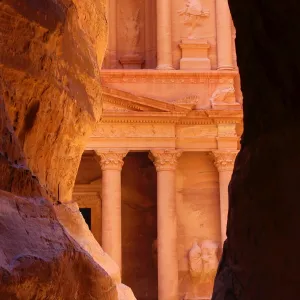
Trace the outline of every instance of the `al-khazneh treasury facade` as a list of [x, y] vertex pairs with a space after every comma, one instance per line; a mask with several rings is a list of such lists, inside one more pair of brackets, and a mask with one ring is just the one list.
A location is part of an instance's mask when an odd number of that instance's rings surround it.
[[103, 118], [97, 129], [91, 136], [78, 173], [74, 196], [86, 217], [96, 238], [104, 249], [122, 268], [122, 281], [131, 287], [138, 300], [149, 299], [169, 300], [182, 299], [210, 299], [213, 282], [223, 241], [225, 237], [228, 202], [227, 190], [239, 144], [242, 123], [241, 96], [234, 47], [234, 33], [227, 2], [223, 0], [108, 0], [109, 43], [102, 73], [103, 97]]

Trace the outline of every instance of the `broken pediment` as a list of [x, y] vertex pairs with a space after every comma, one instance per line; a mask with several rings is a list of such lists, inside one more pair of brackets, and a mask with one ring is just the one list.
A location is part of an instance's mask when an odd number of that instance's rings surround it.
[[104, 102], [103, 105], [103, 110], [104, 114], [106, 112], [129, 112], [133, 110], [127, 107], [114, 104], [108, 102]]
[[104, 112], [112, 112], [116, 113], [121, 112], [157, 112], [186, 113], [190, 110], [189, 108], [159, 100], [141, 96], [134, 95], [134, 94], [119, 90], [106, 87], [103, 87], [103, 108]]

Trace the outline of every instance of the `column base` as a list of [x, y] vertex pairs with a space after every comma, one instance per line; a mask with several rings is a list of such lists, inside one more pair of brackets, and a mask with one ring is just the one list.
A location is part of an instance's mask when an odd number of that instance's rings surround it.
[[143, 62], [144, 64], [144, 59], [138, 54], [127, 54], [129, 55], [125, 55], [120, 58], [120, 62], [122, 65], [124, 70], [125, 69], [141, 69], [142, 67]]
[[173, 65], [165, 64], [160, 64], [162, 65], [158, 65], [156, 68], [156, 70], [173, 70], [175, 69], [171, 66]]
[[210, 70], [211, 68], [211, 63], [209, 58], [208, 57], [208, 51], [210, 47], [209, 43], [206, 41], [194, 39], [183, 39], [180, 45], [179, 45], [182, 50], [182, 58], [180, 61], [180, 69], [183, 70]]
[[218, 71], [224, 71], [222, 70], [226, 71], [230, 70], [234, 70], [234, 67], [229, 65], [227, 66], [222, 66], [217, 68]]

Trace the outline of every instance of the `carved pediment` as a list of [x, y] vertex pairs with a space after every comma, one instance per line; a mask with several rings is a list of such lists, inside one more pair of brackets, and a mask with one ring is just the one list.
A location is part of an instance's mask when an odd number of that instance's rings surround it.
[[130, 109], [124, 106], [122, 106], [114, 104], [107, 102], [104, 101], [103, 106], [103, 112], [129, 112], [134, 110], [132, 109]]
[[173, 104], [163, 101], [146, 97], [140, 96], [135, 95], [131, 93], [119, 90], [106, 87], [103, 87], [103, 108], [104, 112], [112, 112], [116, 113], [121, 112], [163, 112], [188, 113], [190, 109], [179, 105]]

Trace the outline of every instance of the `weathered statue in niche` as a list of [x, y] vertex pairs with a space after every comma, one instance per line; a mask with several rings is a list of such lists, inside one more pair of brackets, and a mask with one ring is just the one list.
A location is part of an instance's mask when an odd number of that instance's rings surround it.
[[140, 9], [139, 9], [134, 13], [132, 14], [128, 17], [127, 18], [122, 10], [121, 12], [124, 22], [123, 35], [127, 45], [126, 50], [127, 48], [127, 54], [136, 54], [138, 49], [138, 45], [140, 38]]
[[198, 242], [195, 238], [191, 249], [188, 254], [189, 268], [189, 279], [190, 277], [188, 288], [189, 292], [185, 294], [185, 299], [196, 299], [200, 296], [209, 297], [211, 296], [214, 279], [217, 271], [218, 265], [218, 244], [212, 241], [208, 240], [203, 241], [199, 247]]
[[196, 27], [201, 24], [201, 21], [203, 17], [208, 17], [209, 15], [209, 10], [205, 10], [202, 5], [200, 1], [201, 0], [186, 0], [185, 3], [185, 8], [181, 10], [178, 11], [178, 12], [180, 16], [184, 16], [184, 24], [188, 26], [188, 39], [197, 39], [195, 32], [196, 31]]

